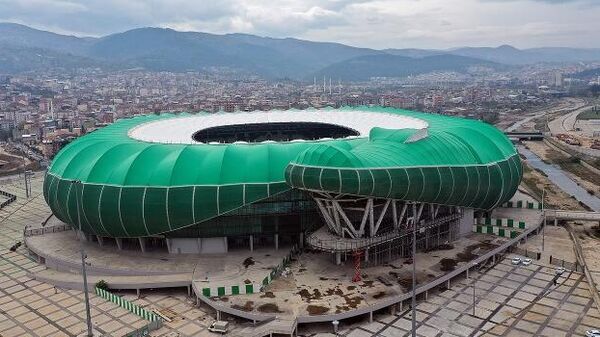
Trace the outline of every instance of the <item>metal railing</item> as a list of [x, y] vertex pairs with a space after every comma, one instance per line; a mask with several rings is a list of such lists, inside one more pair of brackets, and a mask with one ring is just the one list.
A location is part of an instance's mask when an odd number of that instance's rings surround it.
[[25, 228], [23, 233], [24, 237], [28, 237], [46, 234], [47, 233], [53, 233], [66, 231], [71, 229], [71, 226], [66, 224], [61, 224], [63, 225], [57, 225], [45, 227], [35, 228]]
[[[354, 239], [350, 238], [341, 238], [322, 239], [318, 238], [317, 231], [307, 235], [306, 241], [308, 245], [317, 250], [329, 252], [345, 252], [361, 250], [407, 237], [411, 234], [410, 230], [395, 230], [375, 237]], [[460, 214], [452, 214], [447, 216], [441, 217], [427, 222], [418, 229], [428, 229], [439, 225], [446, 222], [460, 219], [463, 216]]]

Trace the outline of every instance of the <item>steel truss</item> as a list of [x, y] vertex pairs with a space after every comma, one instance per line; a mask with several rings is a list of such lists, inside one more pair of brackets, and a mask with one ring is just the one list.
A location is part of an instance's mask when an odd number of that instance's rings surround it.
[[332, 195], [325, 193], [313, 193], [313, 197], [323, 218], [325, 223], [331, 232], [343, 238], [357, 239], [375, 237], [385, 233], [409, 229], [425, 220], [435, 220], [440, 214], [440, 209], [445, 208], [444, 215], [461, 212], [459, 208], [452, 206], [446, 206], [391, 199], [381, 199], [354, 197], [342, 195]]

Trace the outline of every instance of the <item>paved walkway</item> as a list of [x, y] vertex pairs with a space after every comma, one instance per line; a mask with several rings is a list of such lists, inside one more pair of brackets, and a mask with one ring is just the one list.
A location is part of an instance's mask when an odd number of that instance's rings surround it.
[[[417, 305], [417, 332], [419, 336], [553, 336], [563, 336], [582, 335], [588, 329], [600, 326], [600, 314], [594, 306], [583, 275], [573, 273], [567, 280], [564, 276], [558, 282], [565, 282], [557, 287], [552, 284], [554, 269], [543, 265], [517, 266], [510, 265], [510, 260], [506, 259], [487, 272], [475, 274], [476, 304], [474, 317], [472, 313], [473, 307], [473, 279], [464, 279], [450, 289], [436, 296], [430, 296], [429, 300]], [[411, 328], [411, 311], [406, 311], [393, 315], [377, 316], [373, 323], [342, 329], [340, 335], [350, 337], [389, 336], [409, 336]], [[327, 333], [313, 334], [322, 337], [332, 335]], [[534, 301], [539, 294], [545, 294], [539, 300]]]
[[[29, 274], [46, 268], [30, 259], [26, 249], [22, 246], [14, 252], [9, 251], [10, 247], [22, 240], [23, 227], [27, 224], [40, 224], [50, 213], [41, 195], [41, 174], [32, 180], [33, 197], [27, 200], [24, 187], [20, 181], [0, 184], [0, 189], [17, 195], [17, 201], [0, 211], [0, 335], [5, 337], [20, 336], [76, 336], [86, 330], [83, 293], [79, 291], [55, 289], [52, 285], [33, 280]], [[91, 298], [92, 310], [92, 320], [95, 328], [101, 332], [113, 336], [121, 336], [145, 325], [146, 321], [114, 304], [92, 294]]]

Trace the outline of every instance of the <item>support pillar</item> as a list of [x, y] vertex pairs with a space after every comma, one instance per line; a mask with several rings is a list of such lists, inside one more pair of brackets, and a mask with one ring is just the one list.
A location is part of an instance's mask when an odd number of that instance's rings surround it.
[[169, 238], [165, 238], [168, 251], [168, 253], [171, 253], [171, 242]]
[[369, 323], [372, 323], [373, 321], [373, 311], [370, 311], [369, 314]]
[[103, 237], [96, 235], [96, 236], [99, 246], [103, 246], [104, 244]]
[[145, 253], [146, 251], [146, 239], [144, 238], [138, 238], [138, 239], [142, 253]]
[[223, 237], [224, 242], [224, 246], [225, 252], [228, 252], [228, 237], [224, 236], [226, 237]]
[[250, 235], [249, 238], [249, 244], [250, 250], [252, 253], [254, 249], [253, 236], [254, 235]]
[[304, 232], [300, 232], [299, 237], [299, 248], [304, 248]]
[[364, 250], [365, 262], [369, 262], [369, 252], [368, 248]]
[[275, 250], [278, 250], [279, 248], [279, 238], [278, 234], [274, 234], [274, 240], [275, 246]]
[[558, 224], [558, 220], [556, 217], [554, 220], [554, 226], [557, 226]]
[[115, 241], [117, 245], [118, 249], [119, 250], [123, 250], [123, 245], [122, 238], [115, 238]]
[[335, 255], [335, 259], [336, 265], [341, 265], [341, 254], [340, 252], [336, 252]]

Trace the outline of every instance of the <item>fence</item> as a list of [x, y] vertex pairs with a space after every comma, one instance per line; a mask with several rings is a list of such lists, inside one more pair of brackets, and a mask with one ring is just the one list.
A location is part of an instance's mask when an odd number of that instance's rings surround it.
[[46, 227], [34, 228], [25, 228], [24, 231], [24, 236], [27, 237], [41, 235], [48, 233], [62, 232], [65, 231], [69, 230], [72, 228], [70, 226], [66, 224], [61, 224], [63, 225], [58, 225]]
[[[199, 288], [202, 295], [206, 297], [215, 297], [244, 294], [251, 294], [260, 292], [263, 287], [271, 283], [289, 264], [293, 256], [298, 252], [298, 246], [293, 246], [289, 253], [283, 258], [282, 262], [273, 268], [271, 270], [269, 274], [262, 279], [261, 284], [251, 283], [240, 285], [221, 286], [205, 287]], [[194, 283], [199, 286], [202, 282], [199, 280]]]
[[160, 327], [162, 323], [162, 318], [161, 318], [153, 312], [147, 310], [121, 297], [111, 293], [103, 289], [95, 287], [95, 293], [99, 296], [114, 303], [140, 317], [151, 322], [159, 322], [156, 328]]
[[541, 258], [541, 253], [536, 251], [533, 251], [525, 249], [518, 247], [514, 247], [511, 251], [515, 254], [520, 255], [538, 260], [542, 259]]
[[556, 266], [563, 267], [568, 270], [576, 271], [577, 272], [583, 272], [584, 270], [583, 266], [580, 265], [577, 261], [573, 262], [571, 262], [556, 258], [557, 257], [550, 256], [549, 259], [549, 263], [552, 265]]
[[262, 281], [262, 286], [266, 286], [272, 282], [275, 278], [281, 274], [286, 267], [290, 264], [292, 257], [298, 253], [298, 248], [295, 244], [290, 251], [288, 255], [286, 255], [280, 264], [273, 268], [269, 274]]
[[13, 202], [17, 199], [16, 195], [0, 190], [0, 195], [7, 197], [8, 199], [1, 203], [0, 204], [0, 209], [1, 209], [7, 206]]

